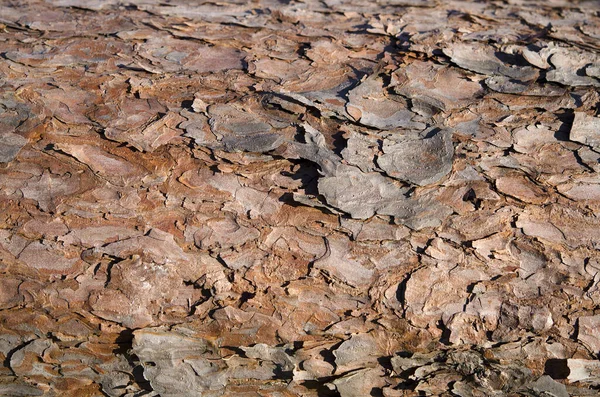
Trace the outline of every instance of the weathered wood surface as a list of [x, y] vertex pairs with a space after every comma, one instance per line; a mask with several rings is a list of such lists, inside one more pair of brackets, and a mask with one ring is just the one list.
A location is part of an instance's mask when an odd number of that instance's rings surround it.
[[419, 396], [594, 396], [600, 384], [600, 217], [600, 54], [600, 4], [596, 1], [275, 0], [239, 1], [101, 1], [0, 1], [0, 396]]

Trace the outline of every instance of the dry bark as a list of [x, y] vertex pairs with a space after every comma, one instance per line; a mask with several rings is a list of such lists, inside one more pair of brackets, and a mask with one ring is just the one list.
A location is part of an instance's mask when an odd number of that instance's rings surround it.
[[600, 7], [597, 1], [491, 1], [383, 0], [137, 1], [0, 1], [0, 318], [0, 395], [5, 396], [417, 396], [593, 396], [600, 385], [600, 176]]

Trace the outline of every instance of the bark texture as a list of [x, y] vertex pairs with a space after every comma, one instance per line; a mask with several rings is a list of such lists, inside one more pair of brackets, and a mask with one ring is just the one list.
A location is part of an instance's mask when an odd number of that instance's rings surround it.
[[596, 396], [600, 385], [600, 94], [600, 6], [597, 1], [273, 0], [241, 1], [4, 0], [0, 7], [0, 396], [353, 396]]

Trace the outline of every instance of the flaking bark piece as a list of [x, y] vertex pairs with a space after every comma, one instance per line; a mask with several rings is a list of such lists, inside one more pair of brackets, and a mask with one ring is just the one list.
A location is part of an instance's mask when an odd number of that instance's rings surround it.
[[593, 77], [597, 78], [595, 79], [600, 79], [600, 65], [596, 64], [592, 64], [594, 65], [588, 65], [585, 67], [585, 71], [586, 75]]
[[444, 218], [453, 212], [430, 195], [409, 197], [409, 188], [377, 172], [361, 172], [359, 168], [341, 163], [341, 159], [327, 148], [324, 136], [318, 131], [306, 123], [303, 127], [306, 131], [305, 138], [306, 144], [295, 144], [293, 148], [297, 156], [317, 163], [320, 167], [323, 175], [318, 182], [319, 193], [324, 197], [328, 205], [347, 213], [354, 219], [366, 219], [376, 214], [393, 216], [395, 221], [415, 229], [439, 225]]
[[[348, 93], [357, 83], [356, 79], [351, 78], [336, 84], [338, 79], [332, 79], [333, 86], [329, 85], [315, 91], [295, 92], [291, 92], [282, 90], [279, 94], [284, 100], [287, 97], [306, 106], [318, 109], [322, 116], [329, 117], [334, 117], [353, 120], [346, 112], [345, 108], [348, 101], [346, 97]], [[298, 106], [297, 103], [284, 107], [291, 111], [293, 105]], [[284, 104], [279, 106], [285, 106]]]
[[509, 174], [505, 176], [498, 177], [495, 182], [496, 188], [498, 191], [508, 196], [514, 197], [524, 202], [536, 204], [542, 204], [548, 201], [548, 194], [542, 189], [531, 181], [524, 177], [517, 174]]
[[377, 153], [379, 144], [378, 140], [371, 136], [367, 136], [353, 131], [351, 131], [346, 143], [346, 147], [342, 150], [341, 154], [345, 161], [352, 165], [359, 167], [364, 172], [374, 171], [375, 167], [374, 161], [375, 157], [375, 153]]
[[241, 347], [247, 357], [249, 358], [268, 361], [272, 362], [277, 365], [281, 371], [292, 371], [296, 365], [293, 358], [288, 355], [283, 347], [274, 347], [261, 343], [260, 343], [250, 347]]
[[[54, 47], [47, 46], [42, 51], [38, 50], [34, 51], [30, 49], [25, 48], [7, 53], [6, 57], [12, 60], [29, 66], [49, 68], [66, 67], [72, 67], [76, 65], [86, 66], [92, 70], [96, 68], [106, 71], [114, 68], [114, 63], [110, 62], [114, 60], [115, 54], [119, 53], [123, 59], [130, 50], [125, 43], [111, 40], [95, 40], [91, 38], [85, 38], [82, 37], [70, 39], [67, 43]], [[72, 28], [76, 25], [73, 20], [69, 20], [67, 29]], [[62, 18], [64, 23], [68, 17], [65, 15], [60, 15], [58, 19]], [[84, 27], [80, 26], [72, 32], [85, 29]], [[37, 27], [38, 30], [44, 27]], [[34, 18], [39, 21], [39, 18]], [[89, 30], [86, 31], [91, 34]]]
[[338, 43], [327, 40], [320, 40], [310, 44], [310, 48], [305, 51], [307, 57], [317, 64], [335, 64], [346, 61], [352, 54], [352, 52], [348, 50], [343, 46]]
[[342, 373], [352, 369], [356, 369], [377, 361], [377, 357], [382, 354], [375, 338], [371, 334], [362, 333], [351, 336], [351, 338], [345, 341], [335, 350], [333, 352], [338, 373]]
[[166, 108], [155, 99], [140, 99], [123, 97], [120, 103], [109, 103], [104, 107], [100, 107], [96, 113], [94, 118], [101, 124], [105, 126], [104, 135], [109, 139], [121, 142], [127, 142], [131, 139], [133, 146], [138, 145], [141, 140], [143, 142], [142, 131], [166, 113]]
[[45, 394], [43, 390], [26, 383], [19, 383], [13, 382], [8, 384], [0, 384], [0, 394], [7, 396], [42, 396]]
[[457, 108], [465, 107], [481, 95], [483, 91], [481, 86], [478, 82], [470, 81], [461, 73], [454, 68], [420, 61], [415, 61], [409, 65], [394, 72], [393, 77], [393, 84], [395, 92], [411, 99], [413, 111], [423, 115], [423, 111], [416, 110], [426, 106], [435, 110], [427, 115], [431, 115], [441, 111], [447, 111]]
[[555, 143], [559, 140], [555, 137], [557, 131], [554, 131], [547, 126], [539, 124], [541, 125], [532, 125], [525, 127], [516, 129], [512, 131], [513, 145], [514, 150], [520, 153], [530, 154], [535, 152], [545, 145]]
[[361, 369], [357, 371], [348, 373], [342, 377], [336, 379], [331, 383], [327, 384], [332, 390], [336, 390], [341, 397], [359, 397], [372, 395], [385, 384], [385, 380], [383, 376], [383, 370], [380, 366], [375, 368], [371, 368]]
[[116, 179], [126, 177], [130, 177], [143, 174], [142, 170], [123, 158], [114, 155], [107, 152], [96, 146], [88, 144], [75, 144], [62, 143], [54, 145], [54, 148], [68, 154], [89, 167], [94, 172], [104, 177], [113, 177]]
[[536, 395], [540, 395], [556, 397], [569, 397], [570, 395], [567, 391], [566, 386], [556, 381], [546, 374], [539, 378], [539, 379], [532, 383], [527, 385], [526, 388], [533, 391]]
[[241, 225], [232, 217], [219, 217], [206, 220], [202, 226], [194, 234], [195, 245], [202, 249], [217, 248], [228, 248], [243, 244], [248, 241], [256, 239], [260, 234], [258, 230], [254, 228]]
[[307, 105], [313, 105], [326, 115], [340, 115], [347, 118], [345, 108], [347, 101], [346, 96], [349, 89], [350, 89], [356, 84], [356, 80], [347, 80], [333, 88], [317, 91], [306, 92], [299, 94], [308, 100]]
[[366, 267], [360, 262], [354, 259], [352, 254], [348, 246], [348, 241], [344, 239], [328, 239], [327, 248], [325, 255], [314, 262], [313, 268], [324, 271], [330, 276], [348, 285], [359, 288], [370, 285], [374, 272]]
[[208, 123], [208, 118], [203, 114], [195, 113], [185, 109], [180, 112], [180, 115], [187, 119], [178, 126], [185, 130], [184, 136], [188, 137], [193, 139], [196, 145], [210, 147], [216, 145], [217, 141], [216, 137], [212, 132]]
[[534, 68], [527, 66], [509, 66], [500, 60], [495, 54], [493, 50], [478, 43], [455, 43], [442, 51], [451, 58], [452, 62], [465, 69], [488, 76], [497, 75], [502, 75], [522, 81], [529, 81], [537, 78], [538, 73]]
[[359, 85], [348, 93], [348, 102], [345, 108], [347, 113], [351, 119], [362, 125], [384, 130], [396, 128], [401, 128], [424, 129], [426, 124], [412, 120], [417, 115], [408, 109], [408, 105], [402, 97], [391, 95], [387, 95], [382, 77], [377, 75], [372, 75]]
[[177, 397], [182, 397], [204, 392], [208, 392], [224, 388], [227, 382], [227, 375], [224, 370], [225, 364], [219, 360], [215, 360], [209, 340], [175, 331], [169, 331], [151, 328], [134, 331], [133, 351], [139, 358], [144, 371], [144, 376], [150, 383], [153, 389], [162, 396]]
[[309, 61], [302, 59], [297, 59], [293, 61], [287, 61], [278, 59], [274, 59], [266, 57], [248, 62], [248, 72], [262, 79], [270, 79], [284, 86], [289, 85], [294, 85], [305, 80], [310, 69], [310, 65]]
[[246, 54], [239, 50], [228, 47], [201, 45], [194, 41], [182, 40], [166, 37], [153, 37], [140, 46], [139, 55], [151, 61], [164, 72], [181, 72], [186, 71], [200, 73], [213, 72], [231, 69], [243, 69], [244, 65], [243, 60]]
[[388, 139], [384, 140], [382, 149], [384, 154], [378, 157], [377, 164], [391, 177], [422, 186], [437, 182], [451, 171], [454, 148], [452, 142], [452, 130], [434, 128], [425, 132], [425, 139], [420, 139], [395, 142]]
[[211, 130], [216, 137], [219, 143], [214, 147], [223, 149], [227, 151], [242, 151], [262, 153], [273, 150], [283, 143], [284, 137], [278, 129], [287, 127], [286, 123], [279, 123], [275, 120], [266, 117], [260, 114], [254, 106], [254, 100], [245, 101], [225, 104], [213, 105], [208, 108], [209, 122]]
[[169, 112], [164, 116], [150, 124], [141, 130], [133, 131], [125, 131], [117, 129], [111, 129], [104, 132], [107, 138], [120, 142], [126, 142], [141, 151], [150, 152], [163, 145], [168, 143], [174, 138], [181, 135], [183, 131], [177, 127], [185, 119], [178, 114], [173, 112]]
[[597, 331], [600, 324], [600, 316], [596, 315], [597, 316], [582, 316], [578, 318], [578, 340], [592, 352], [596, 357], [600, 352], [600, 339], [598, 336]]
[[31, 243], [18, 254], [18, 259], [24, 263], [29, 267], [46, 274], [69, 274], [77, 270], [81, 262], [78, 258], [68, 258], [65, 253], [43, 242], [35, 241]]
[[52, 211], [56, 210], [56, 205], [69, 196], [77, 192], [81, 186], [81, 179], [78, 174], [74, 174], [66, 173], [62, 175], [57, 175], [46, 170], [41, 176], [32, 178], [28, 180], [26, 185], [20, 189], [24, 198], [35, 200], [43, 211]]
[[574, 141], [589, 145], [596, 149], [600, 149], [600, 118], [596, 117], [590, 116], [582, 112], [575, 112], [575, 117], [571, 128], [570, 139]]
[[600, 384], [600, 362], [596, 360], [576, 359], [567, 359], [566, 364], [569, 371], [567, 379], [570, 382], [579, 382], [597, 385]]
[[24, 145], [25, 146], [27, 144], [28, 140], [20, 135], [10, 132], [5, 131], [0, 133], [0, 163], [7, 163], [15, 159], [18, 154]]
[[600, 64], [600, 58], [597, 54], [576, 49], [558, 47], [553, 50], [549, 60], [554, 69], [547, 72], [546, 80], [559, 83], [569, 86], [589, 86], [600, 87], [600, 80], [594, 77], [593, 66]]
[[555, 43], [551, 42], [546, 45], [542, 48], [531, 46], [526, 47], [528, 48], [523, 48], [521, 52], [523, 57], [528, 63], [541, 69], [549, 69], [550, 65], [548, 59], [553, 53], [556, 48]]
[[156, 320], [167, 321], [168, 316], [160, 315], [165, 312], [182, 313], [189, 309], [190, 302], [197, 299], [198, 295], [194, 290], [193, 286], [184, 284], [176, 266], [167, 263], [163, 265], [151, 262], [144, 262], [137, 255], [129, 259], [121, 261], [111, 267], [109, 280], [104, 288], [91, 294], [88, 302], [94, 315], [104, 319], [116, 322], [129, 328], [139, 328], [161, 324]]
[[485, 79], [485, 84], [491, 89], [497, 92], [511, 94], [515, 94], [531, 96], [541, 96], [546, 97], [561, 96], [567, 93], [565, 89], [561, 87], [550, 85], [531, 85], [518, 80], [516, 80], [506, 76], [492, 76]]

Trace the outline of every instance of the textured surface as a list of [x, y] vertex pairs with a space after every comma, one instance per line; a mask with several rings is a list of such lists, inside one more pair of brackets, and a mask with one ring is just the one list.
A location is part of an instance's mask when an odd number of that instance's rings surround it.
[[4, 396], [463, 396], [596, 396], [600, 385], [600, 116], [600, 7], [597, 2], [545, 1], [324, 0], [288, 1], [6, 1], [0, 1], [0, 393]]

